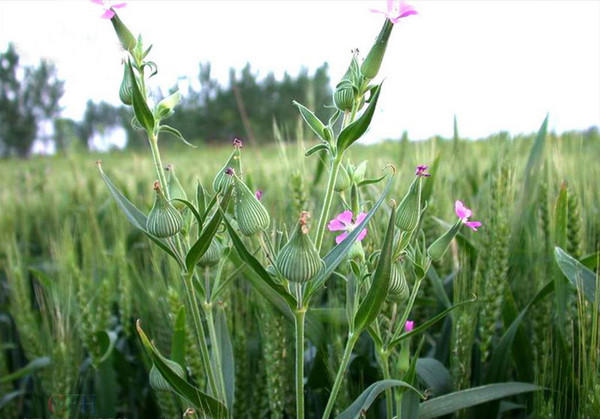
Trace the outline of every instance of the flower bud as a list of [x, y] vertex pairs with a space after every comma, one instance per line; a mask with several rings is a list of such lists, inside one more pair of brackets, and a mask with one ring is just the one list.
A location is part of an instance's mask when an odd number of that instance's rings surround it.
[[198, 261], [198, 265], [202, 267], [212, 266], [217, 264], [219, 262], [223, 252], [223, 247], [219, 241], [215, 237], [211, 242], [207, 250]]
[[353, 107], [356, 93], [355, 89], [349, 81], [344, 80], [336, 86], [336, 89], [333, 96], [334, 103], [337, 109], [341, 111], [351, 111]]
[[179, 91], [176, 92], [168, 96], [160, 101], [157, 106], [156, 111], [156, 116], [161, 119], [165, 119], [173, 114], [175, 106], [179, 103], [181, 99], [181, 95]]
[[452, 240], [458, 233], [462, 224], [462, 220], [459, 219], [453, 226], [431, 244], [428, 249], [428, 254], [432, 260], [438, 260], [442, 258], [449, 246]]
[[130, 31], [124, 24], [120, 19], [116, 13], [111, 19], [111, 22], [122, 46], [126, 51], [132, 52], [136, 45], [136, 39]]
[[369, 79], [375, 78], [380, 68], [391, 32], [394, 26], [390, 19], [386, 19], [384, 24], [375, 42], [361, 66], [360, 70], [363, 76]]
[[235, 217], [241, 232], [245, 235], [250, 236], [262, 230], [266, 230], [270, 223], [270, 218], [268, 212], [261, 202], [257, 199], [255, 195], [239, 177], [235, 173], [230, 167], [228, 171], [234, 179], [235, 191], [235, 210], [234, 208]]
[[165, 169], [167, 173], [167, 185], [169, 192], [170, 197], [173, 203], [173, 206], [179, 210], [185, 209], [185, 204], [179, 201], [173, 201], [176, 199], [180, 199], [187, 200], [187, 196], [185, 191], [175, 173], [175, 170], [173, 166], [169, 164]]
[[[149, 375], [149, 381], [152, 388], [157, 391], [172, 391], [172, 388], [162, 375], [158, 369], [154, 364], [151, 368]], [[185, 378], [185, 373], [183, 369], [177, 362], [167, 359], [162, 360], [172, 369], [175, 374], [181, 378]]]
[[129, 71], [127, 65], [124, 65], [124, 73], [122, 81], [120, 86], [119, 93], [119, 97], [123, 104], [128, 105], [132, 105], [132, 87], [131, 76]]
[[347, 255], [348, 260], [355, 260], [359, 262], [364, 262], [365, 258], [364, 248], [363, 247], [361, 242], [359, 241], [355, 241], [350, 248]]
[[156, 194], [155, 201], [146, 221], [146, 228], [149, 233], [160, 238], [164, 238], [173, 236], [182, 230], [183, 222], [183, 218], [176, 208], [171, 204], [167, 200], [160, 188], [159, 182], [155, 180], [154, 187]]
[[343, 165], [341, 165], [338, 174], [336, 181], [335, 187], [335, 191], [340, 192], [341, 192], [348, 189], [351, 185], [351, 179], [347, 171]]
[[224, 172], [229, 168], [233, 169], [235, 173], [240, 173], [241, 169], [241, 155], [239, 147], [235, 147], [224, 166], [219, 170], [215, 177], [213, 181], [213, 189], [215, 193], [225, 190], [228, 185], [232, 182], [232, 177]]
[[409, 297], [410, 292], [403, 266], [395, 262], [392, 266], [390, 283], [388, 291], [388, 297], [392, 300], [398, 302], [406, 301]]
[[303, 212], [293, 234], [289, 240], [279, 252], [276, 258], [276, 265], [283, 276], [290, 281], [295, 282], [302, 283], [306, 282], [315, 276], [320, 270], [324, 264], [309, 236], [307, 222], [308, 216], [308, 212]]
[[419, 222], [421, 210], [421, 177], [417, 176], [411, 184], [408, 191], [400, 203], [397, 211], [396, 224], [399, 229], [407, 232], [411, 232], [415, 230]]

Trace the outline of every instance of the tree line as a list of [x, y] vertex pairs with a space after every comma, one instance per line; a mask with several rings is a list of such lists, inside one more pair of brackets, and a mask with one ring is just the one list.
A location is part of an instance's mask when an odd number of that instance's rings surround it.
[[[179, 129], [193, 144], [228, 141], [233, 136], [242, 136], [255, 143], [266, 143], [273, 140], [272, 124], [274, 119], [283, 126], [292, 126], [298, 118], [297, 110], [292, 104], [292, 98], [309, 105], [310, 109], [317, 109], [317, 116], [325, 118], [332, 95], [326, 62], [311, 74], [304, 67], [295, 77], [287, 73], [279, 80], [272, 72], [262, 79], [249, 63], [239, 72], [230, 69], [228, 85], [223, 86], [212, 76], [210, 63], [200, 63], [198, 75], [199, 89], [195, 89], [192, 82], [187, 79], [187, 91], [182, 91], [183, 99], [169, 123]], [[126, 132], [128, 149], [146, 145], [144, 137], [131, 126], [132, 110], [123, 106], [116, 106], [109, 103], [88, 101], [81, 121], [61, 117], [60, 100], [64, 93], [64, 82], [58, 78], [56, 66], [48, 60], [41, 60], [37, 66], [22, 66], [14, 44], [10, 44], [5, 52], [0, 53], [0, 157], [28, 157], [36, 138], [52, 142], [58, 152], [74, 149], [89, 150], [93, 136], [121, 126]], [[152, 93], [158, 102], [164, 96], [160, 90]], [[45, 137], [42, 127], [50, 124], [52, 128]], [[178, 89], [173, 86], [167, 95]], [[119, 87], [115, 86], [115, 97]]]

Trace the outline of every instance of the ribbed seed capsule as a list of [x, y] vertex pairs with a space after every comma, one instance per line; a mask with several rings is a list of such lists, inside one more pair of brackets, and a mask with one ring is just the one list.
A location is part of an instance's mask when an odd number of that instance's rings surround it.
[[119, 93], [119, 97], [123, 104], [128, 105], [132, 105], [132, 89], [131, 76], [129, 71], [127, 65], [124, 65], [124, 73], [122, 81], [120, 86]]
[[[236, 145], [242, 142], [236, 138], [234, 141], [234, 149], [224, 166], [219, 170], [215, 177], [213, 181], [213, 190], [215, 193], [225, 189], [232, 181], [231, 177], [224, 172], [229, 168], [233, 169], [237, 173], [241, 173], [241, 155], [240, 150], [241, 146]], [[239, 141], [239, 143], [235, 141]]]
[[[172, 391], [172, 388], [162, 375], [158, 369], [154, 364], [149, 373], [149, 381], [152, 388], [157, 391]], [[167, 359], [162, 360], [181, 378], [185, 378], [185, 374], [183, 369], [177, 362]]]
[[182, 230], [183, 222], [183, 218], [176, 208], [171, 204], [167, 200], [160, 188], [159, 182], [155, 180], [154, 187], [156, 193], [155, 202], [147, 218], [146, 224], [146, 228], [149, 233], [160, 238], [164, 238], [173, 236]]
[[223, 252], [223, 247], [215, 237], [211, 242], [208, 248], [199, 260], [197, 264], [202, 267], [213, 266], [219, 262]]
[[410, 186], [408, 191], [400, 203], [398, 207], [396, 221], [396, 226], [403, 231], [411, 232], [416, 229], [420, 218], [421, 208], [421, 177], [417, 175]]
[[403, 267], [398, 263], [394, 263], [392, 266], [390, 283], [388, 292], [388, 296], [392, 301], [401, 302], [407, 300], [409, 296], [410, 292], [405, 273]]
[[173, 201], [176, 199], [180, 199], [187, 200], [187, 196], [185, 191], [175, 173], [175, 170], [173, 166], [169, 164], [165, 169], [167, 173], [167, 185], [169, 190], [169, 194], [174, 206], [179, 210], [185, 209], [185, 204], [179, 201]]
[[355, 89], [349, 81], [344, 80], [336, 86], [336, 89], [333, 96], [334, 103], [337, 109], [341, 111], [351, 111], [353, 107], [355, 99]]
[[[258, 199], [254, 193], [247, 187], [237, 175], [232, 171], [232, 176], [234, 180], [235, 198], [235, 210], [234, 208], [235, 217], [241, 232], [245, 235], [250, 236], [262, 230], [266, 230], [270, 223], [270, 217], [266, 209]], [[228, 168], [227, 171], [232, 170]]]
[[309, 236], [307, 223], [308, 219], [308, 213], [303, 211], [293, 234], [289, 240], [279, 252], [276, 258], [276, 264], [278, 269], [285, 278], [293, 282], [304, 283], [314, 277], [320, 270], [324, 264]]

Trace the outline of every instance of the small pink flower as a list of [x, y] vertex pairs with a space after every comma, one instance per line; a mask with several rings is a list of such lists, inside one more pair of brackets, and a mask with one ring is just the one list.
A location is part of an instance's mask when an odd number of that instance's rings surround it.
[[412, 331], [414, 327], [414, 321], [407, 320], [405, 324], [405, 331], [408, 332]]
[[234, 169], [230, 167], [227, 167], [224, 172], [226, 175], [233, 176], [235, 173]]
[[[351, 232], [363, 221], [367, 214], [363, 212], [359, 213], [354, 222], [352, 221], [353, 215], [349, 209], [337, 215], [337, 216], [329, 222], [328, 227], [329, 231], [343, 231], [345, 232], [337, 236], [335, 240], [337, 244], [341, 243], [348, 235]], [[365, 227], [359, 234], [356, 241], [362, 241], [367, 233], [367, 229]]]
[[99, 5], [104, 8], [104, 12], [101, 16], [101, 18], [106, 19], [112, 19], [116, 13], [111, 9], [117, 9], [122, 8], [126, 6], [126, 2], [119, 2], [108, 0], [90, 0], [91, 2]]
[[256, 190], [255, 195], [255, 196], [259, 201], [261, 200], [263, 195], [263, 191], [259, 189], [260, 190]]
[[478, 221], [468, 221], [472, 214], [472, 211], [464, 205], [462, 201], [458, 200], [455, 203], [455, 212], [458, 218], [462, 220], [465, 225], [466, 225], [474, 231], [479, 231], [476, 229], [482, 225], [482, 223]]
[[417, 14], [417, 11], [411, 6], [406, 3], [402, 0], [387, 0], [387, 11], [378, 10], [374, 9], [370, 9], [371, 12], [376, 13], [384, 14], [393, 24], [397, 23], [400, 19], [412, 15]]
[[426, 165], [418, 165], [416, 168], [415, 174], [416, 176], [427, 177], [431, 176], [431, 174], [427, 172], [428, 166]]
[[241, 139], [237, 137], [233, 137], [235, 138], [232, 141], [232, 143], [234, 147], [239, 149], [243, 147], [243, 143]]

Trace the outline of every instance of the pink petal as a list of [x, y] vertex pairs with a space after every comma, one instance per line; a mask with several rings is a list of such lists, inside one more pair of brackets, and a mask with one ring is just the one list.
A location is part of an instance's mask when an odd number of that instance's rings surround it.
[[467, 219], [472, 215], [472, 211], [464, 205], [462, 201], [458, 200], [456, 200], [455, 205], [455, 213], [459, 219]]
[[114, 17], [115, 13], [109, 9], [108, 9], [102, 14], [101, 18], [106, 19], [112, 19]]
[[93, 3], [100, 5], [104, 5], [104, 0], [89, 0]]
[[466, 225], [474, 231], [479, 231], [476, 229], [482, 225], [482, 223], [478, 221], [467, 221], [469, 222], [465, 222], [465, 226]]
[[367, 214], [363, 212], [359, 213], [356, 219], [355, 225], [356, 224], [357, 225], [359, 224], [366, 218]]
[[334, 219], [330, 221], [328, 225], [328, 230], [331, 231], [339, 231], [346, 230], [346, 225], [337, 219]]
[[343, 223], [347, 226], [351, 224], [353, 215], [351, 211], [350, 210], [346, 210], [336, 216], [336, 220], [337, 220]]
[[335, 238], [337, 244], [339, 244], [348, 236], [348, 232], [345, 232], [339, 235]]
[[370, 12], [375, 13], [387, 15], [387, 13], [383, 11], [375, 9], [369, 9]]
[[123, 8], [128, 4], [124, 2], [123, 3], [119, 3], [111, 6], [113, 8]]
[[399, 15], [399, 18], [403, 18], [411, 15], [415, 15], [419, 13], [410, 6], [407, 6], [410, 8], [406, 10]]
[[366, 228], [362, 230], [357, 237], [357, 241], [361, 241], [363, 240], [367, 233], [367, 229]]
[[395, 0], [387, 0], [387, 9], [388, 13], [392, 13], [394, 9], [394, 6]]
[[407, 320], [405, 324], [405, 331], [408, 332], [412, 331], [414, 327], [414, 321]]

